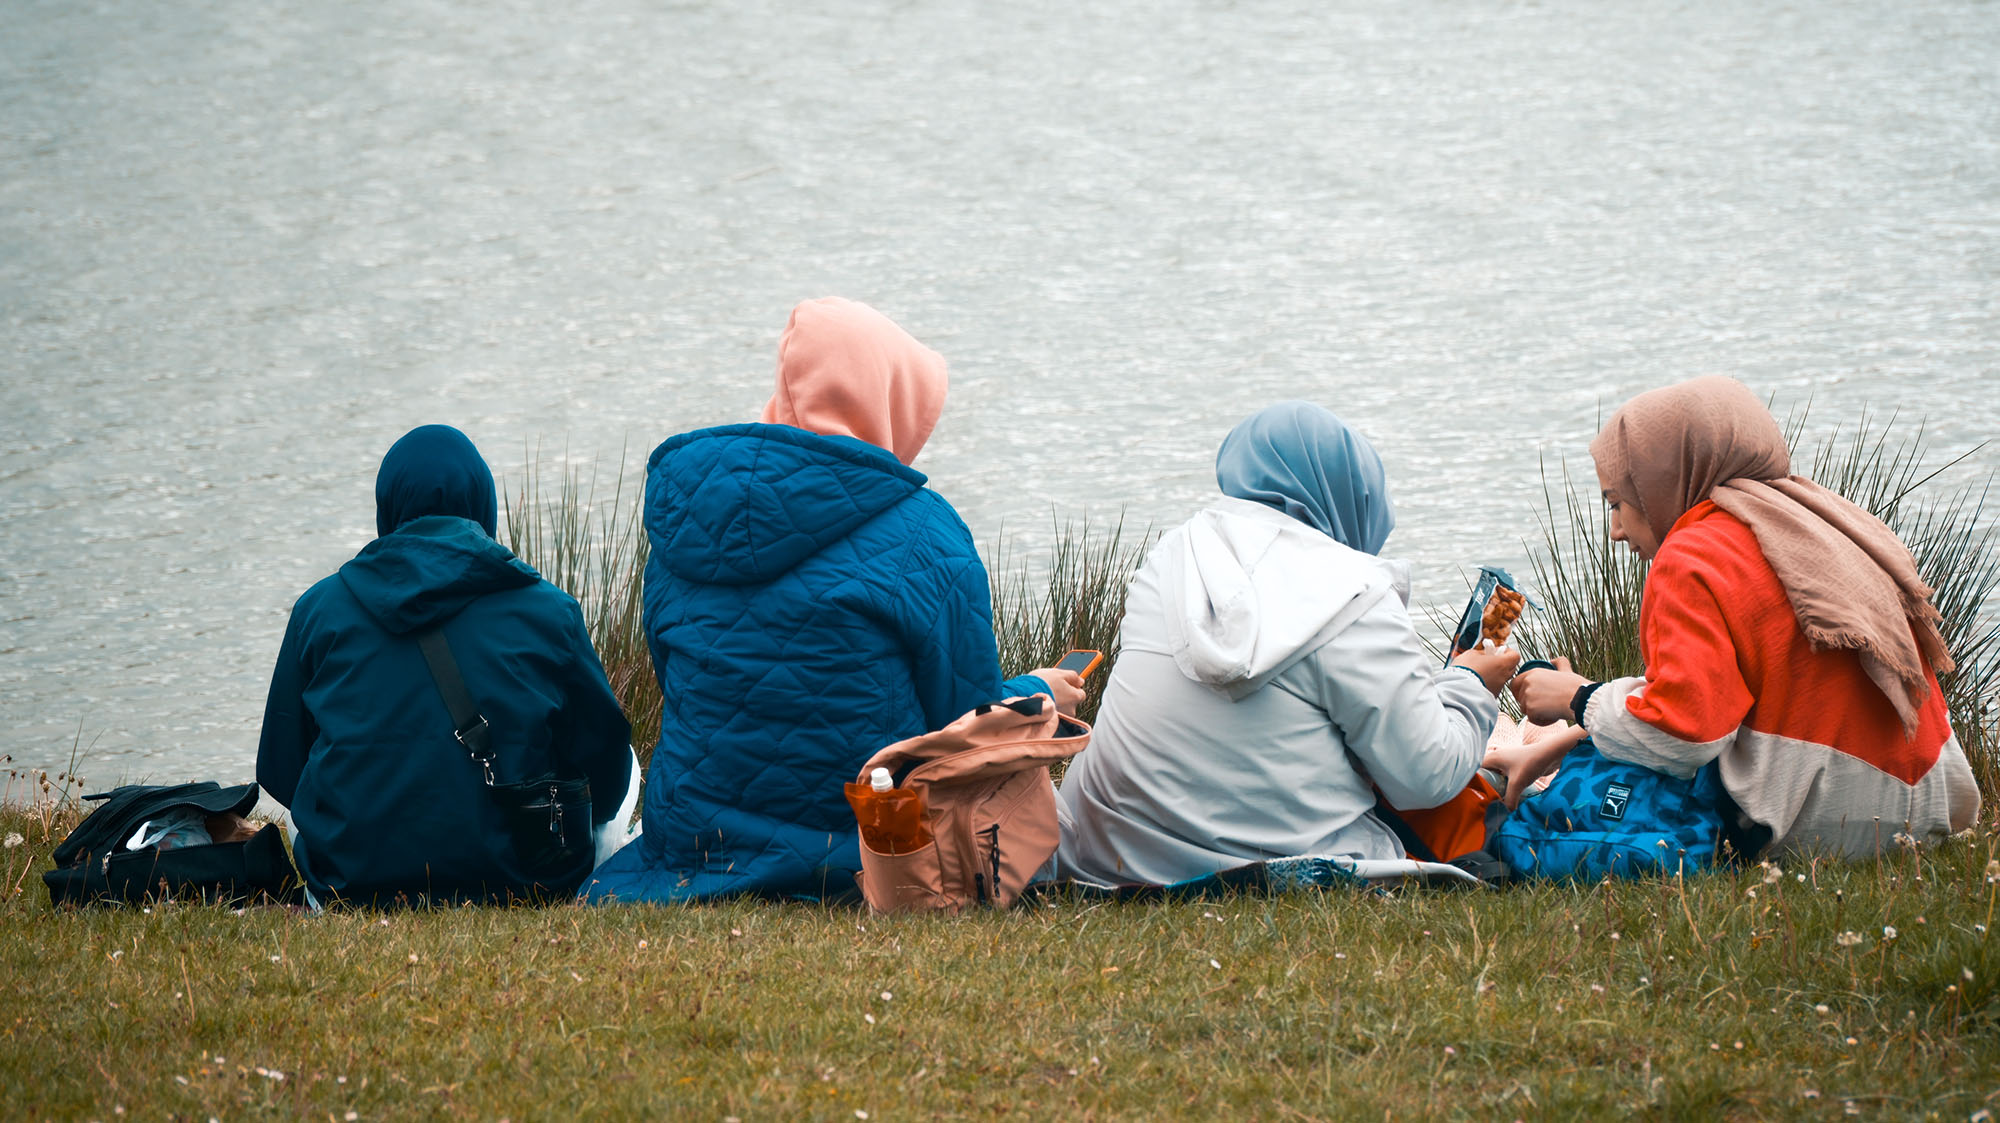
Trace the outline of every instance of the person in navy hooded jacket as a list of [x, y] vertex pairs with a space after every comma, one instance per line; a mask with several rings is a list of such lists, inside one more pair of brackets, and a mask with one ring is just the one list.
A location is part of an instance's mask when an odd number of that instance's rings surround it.
[[866, 304], [831, 298], [799, 304], [781, 340], [776, 390], [760, 422], [704, 429], [669, 438], [649, 458], [644, 518], [652, 549], [644, 580], [644, 620], [666, 707], [645, 790], [643, 834], [593, 872], [584, 894], [595, 901], [685, 901], [740, 894], [817, 899], [853, 894], [859, 858], [857, 823], [842, 791], [869, 755], [887, 744], [942, 727], [984, 701], [1040, 692], [1071, 712], [1083, 689], [1073, 672], [1043, 669], [1003, 683], [992, 629], [988, 578], [964, 522], [910, 465], [943, 410], [946, 380], [944, 360]]
[[478, 765], [454, 737], [454, 723], [419, 647], [418, 634], [440, 626], [474, 701], [489, 724], [496, 782], [505, 784], [553, 774], [589, 779], [593, 827], [610, 834], [630, 816], [638, 769], [629, 745], [629, 728], [590, 641], [577, 603], [494, 540], [497, 507], [492, 473], [469, 439], [453, 427], [418, 427], [395, 443], [382, 461], [376, 484], [378, 538], [295, 602], [273, 675], [259, 747], [257, 780], [292, 815], [294, 857], [312, 894], [321, 902], [499, 901], [573, 894], [594, 858], [586, 852], [556, 870], [526, 866]]

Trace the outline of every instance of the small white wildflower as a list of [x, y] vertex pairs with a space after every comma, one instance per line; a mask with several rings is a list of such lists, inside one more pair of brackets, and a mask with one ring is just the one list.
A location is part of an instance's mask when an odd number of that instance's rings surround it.
[[1745, 888], [1745, 896], [1750, 899], [1755, 899], [1758, 895], [1757, 888], [1753, 886]]
[[4, 839], [4, 847], [8, 849], [16, 848], [23, 845], [26, 842], [24, 836], [17, 832], [9, 832]]
[[2000, 859], [1990, 859], [1985, 867], [1984, 874], [1986, 883], [1993, 884], [2000, 883]]
[[893, 993], [889, 991], [885, 990], [880, 993], [880, 999], [885, 1002], [893, 1000]]
[[1337, 952], [1334, 954], [1334, 958], [1339, 959], [1343, 959], [1348, 958], [1344, 952]]
[[339, 1075], [335, 1078], [337, 1084], [343, 1085], [347, 1083], [347, 1077], [344, 1075]]
[[419, 962], [419, 956], [413, 952], [408, 954], [408, 962], [413, 964]]
[[353, 1123], [360, 1118], [357, 1111], [350, 1110], [345, 1113], [343, 1117], [346, 1123]]
[[1918, 842], [1916, 838], [1910, 834], [1903, 832], [1897, 832], [1892, 837], [1892, 843], [1899, 848], [1907, 850], [1917, 849]]
[[1796, 875], [1796, 881], [1800, 883], [1804, 883], [1808, 880], [1804, 873], [1800, 873]]
[[1806, 1089], [1801, 1092], [1803, 1098], [1810, 1100], [1815, 1100], [1820, 1098], [1820, 1092], [1816, 1089]]
[[1593, 993], [1601, 994], [1605, 992], [1605, 988], [1601, 985], [1597, 984], [1591, 984], [1590, 989]]
[[1858, 1045], [1858, 1038], [1850, 1036], [1845, 1039], [1845, 1043], [1849, 1046], [1853, 1046]]
[[1826, 1015], [1830, 1012], [1830, 1008], [1825, 1004], [1815, 1004], [1814, 1009], [1815, 1013], [1822, 1016]]
[[1740, 1040], [1733, 1041], [1733, 1049], [1740, 1050], [1744, 1048], [1744, 1043]]
[[1218, 960], [1212, 958], [1209, 962], [1212, 969], [1221, 970], [1221, 965]]
[[191, 1083], [185, 1075], [176, 1075], [175, 1080], [180, 1084], [185, 1086]]
[[123, 953], [122, 949], [112, 951], [110, 958], [114, 960], [121, 959]]
[[270, 962], [274, 963], [278, 963], [282, 961], [282, 955], [271, 955], [269, 958]]
[[876, 1018], [870, 1013], [864, 1013], [864, 1019], [866, 1023], [872, 1025], [876, 1024]]
[[1840, 947], [1852, 947], [1862, 942], [1863, 938], [1860, 933], [1850, 930], [1839, 932], [1834, 938], [1835, 942]]
[[855, 1117], [860, 1120], [866, 1120], [869, 1118], [869, 1114], [866, 1110], [856, 1109], [854, 1113]]
[[1452, 1046], [1448, 1045], [1443, 1048], [1444, 1055], [1448, 1057], [1457, 1055], [1457, 1050]]
[[1898, 930], [1893, 926], [1884, 926], [1882, 932], [1884, 941], [1892, 941], [1898, 938]]
[[1767, 860], [1759, 864], [1763, 872], [1763, 882], [1767, 885], [1777, 883], [1782, 877], [1782, 870], [1775, 864]]
[[1968, 983], [1972, 982], [1975, 978], [1974, 974], [1970, 968], [1962, 967], [1961, 971], [1962, 977]]
[[649, 946], [649, 941], [642, 939], [637, 942], [637, 948], [641, 950], [647, 949]]

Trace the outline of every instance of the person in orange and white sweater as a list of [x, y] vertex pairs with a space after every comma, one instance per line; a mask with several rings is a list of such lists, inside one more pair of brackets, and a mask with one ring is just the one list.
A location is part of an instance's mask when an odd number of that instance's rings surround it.
[[[1590, 447], [1611, 517], [1612, 537], [1650, 561], [1639, 622], [1645, 675], [1597, 683], [1571, 672], [1566, 662], [1517, 676], [1511, 688], [1530, 720], [1579, 720], [1603, 756], [1686, 778], [1712, 760], [1734, 808], [1725, 808], [1729, 836], [1746, 855], [1827, 852], [1853, 857], [1873, 853], [1903, 833], [1920, 840], [1969, 828], [1981, 804], [1969, 765], [1950, 725], [1936, 673], [1953, 668], [1937, 627], [1939, 615], [1907, 549], [1884, 523], [1833, 491], [1790, 473], [1790, 454], [1775, 419], [1745, 385], [1732, 379], [1707, 376], [1641, 395], [1616, 412]], [[1560, 762], [1527, 755], [1511, 761], [1509, 790]]]

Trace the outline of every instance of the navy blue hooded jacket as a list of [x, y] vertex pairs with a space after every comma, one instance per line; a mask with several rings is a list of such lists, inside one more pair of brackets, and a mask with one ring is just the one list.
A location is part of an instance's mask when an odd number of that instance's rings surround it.
[[667, 704], [644, 795], [644, 833], [594, 872], [584, 891], [592, 900], [679, 901], [738, 894], [815, 897], [852, 891], [859, 860], [857, 826], [842, 789], [874, 750], [942, 726], [983, 701], [1048, 690], [1038, 677], [1001, 683], [986, 574], [965, 524], [919, 473], [868, 442], [780, 425], [740, 424], [686, 433], [661, 444], [649, 461], [645, 516], [652, 551], [645, 577], [643, 618]]
[[494, 509], [492, 477], [468, 440], [445, 426], [429, 426], [404, 437], [385, 459], [377, 487], [379, 524], [390, 528], [333, 575], [315, 584], [294, 605], [272, 680], [259, 749], [257, 780], [293, 816], [295, 858], [313, 893], [323, 901], [496, 900], [538, 889], [566, 894], [587, 875], [590, 859], [556, 875], [523, 869], [477, 766], [453, 737], [453, 724], [414, 635], [440, 622], [471, 693], [490, 724], [498, 783], [526, 780], [550, 772], [590, 779], [594, 827], [614, 815], [632, 778], [628, 726], [590, 642], [578, 605], [492, 538]]

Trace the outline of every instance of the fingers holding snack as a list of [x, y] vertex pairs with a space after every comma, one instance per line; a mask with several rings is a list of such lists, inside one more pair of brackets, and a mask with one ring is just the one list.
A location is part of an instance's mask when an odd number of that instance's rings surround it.
[[1520, 661], [1519, 651], [1506, 647], [1493, 647], [1482, 643], [1478, 648], [1460, 653], [1451, 660], [1452, 665], [1463, 667], [1477, 674], [1490, 692], [1497, 696], [1512, 676]]

